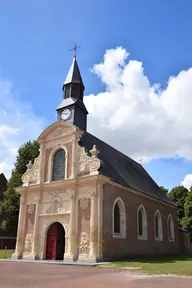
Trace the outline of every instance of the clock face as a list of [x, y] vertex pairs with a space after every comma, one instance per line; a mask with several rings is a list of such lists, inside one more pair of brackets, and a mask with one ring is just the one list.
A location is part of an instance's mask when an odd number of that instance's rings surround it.
[[61, 118], [62, 120], [66, 120], [70, 117], [71, 113], [72, 112], [68, 109], [64, 109], [66, 110], [63, 110], [61, 114]]

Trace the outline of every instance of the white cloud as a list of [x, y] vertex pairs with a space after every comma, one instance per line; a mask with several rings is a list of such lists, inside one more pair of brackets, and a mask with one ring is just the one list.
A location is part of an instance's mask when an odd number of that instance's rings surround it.
[[18, 149], [20, 145], [27, 141], [36, 139], [41, 132], [43, 128], [43, 120], [35, 115], [30, 104], [28, 103], [24, 103], [18, 100], [13, 93], [12, 88], [12, 83], [3, 79], [0, 79], [0, 108], [1, 106], [0, 115], [0, 173], [2, 172], [8, 177], [10, 176], [11, 170], [15, 161], [15, 157]]
[[189, 175], [186, 175], [184, 179], [181, 183], [181, 186], [182, 184], [185, 188], [190, 189], [190, 188], [192, 185], [192, 174], [187, 174]]
[[185, 159], [192, 160], [192, 115], [191, 111], [192, 103], [192, 69], [182, 71], [177, 75], [169, 78], [167, 88], [163, 91], [160, 84], [151, 85], [149, 79], [144, 73], [144, 69], [141, 62], [134, 60], [127, 61], [128, 55], [126, 50], [121, 47], [117, 47], [119, 48], [107, 50], [104, 56], [104, 60], [101, 64], [94, 65], [92, 71], [99, 77], [106, 87], [106, 91], [98, 94], [85, 97], [85, 103], [89, 112], [88, 121], [88, 130], [136, 160], [141, 158], [146, 161], [153, 158], [166, 157], [181, 157]]

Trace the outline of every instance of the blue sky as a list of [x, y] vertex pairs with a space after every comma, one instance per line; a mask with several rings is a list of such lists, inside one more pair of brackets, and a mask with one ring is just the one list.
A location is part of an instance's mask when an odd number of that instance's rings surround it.
[[[85, 86], [85, 95], [106, 93], [111, 90], [109, 83], [99, 76], [101, 71], [95, 68], [94, 73], [90, 70], [97, 64], [102, 63], [107, 49], [114, 49], [120, 47], [129, 53], [128, 61], [135, 60], [142, 63], [144, 73], [149, 81], [151, 88], [156, 82], [160, 85], [162, 90], [167, 88], [169, 77], [178, 75], [182, 71], [187, 71], [192, 65], [192, 42], [190, 34], [192, 23], [191, 13], [192, 9], [192, 2], [188, 0], [184, 1], [174, 0], [146, 0], [92, 1], [88, 0], [76, 1], [60, 0], [22, 1], [0, 0], [0, 80], [2, 84], [0, 103], [3, 112], [0, 117], [0, 125], [6, 125], [7, 129], [0, 129], [1, 136], [8, 145], [11, 156], [7, 153], [5, 158], [5, 148], [7, 144], [1, 147], [0, 161], [2, 169], [8, 171], [13, 160], [15, 151], [20, 142], [37, 137], [39, 132], [48, 125], [55, 121], [55, 109], [60, 102], [62, 97], [61, 88], [72, 60], [72, 53], [68, 50], [74, 45], [74, 41], [83, 46], [78, 52], [78, 61]], [[150, 154], [136, 147], [137, 151], [133, 151], [133, 144], [126, 152], [116, 141], [114, 145], [128, 154], [130, 149], [132, 157], [149, 158], [143, 165], [155, 180], [158, 183], [170, 188], [181, 183], [187, 174], [191, 174], [192, 168], [191, 155], [186, 150], [186, 142], [179, 144], [178, 136], [172, 140], [178, 142], [178, 147], [168, 151], [160, 152], [162, 145], [157, 150], [157, 144], [139, 143], [151, 151], [155, 144], [154, 153]], [[26, 123], [31, 116], [29, 123], [33, 129], [33, 133], [25, 127], [19, 127], [23, 121], [17, 122], [17, 128], [15, 117], [21, 117], [22, 112]], [[136, 126], [138, 134], [134, 139], [145, 138], [145, 134]], [[123, 139], [125, 145], [133, 139], [129, 132]], [[113, 144], [113, 129], [109, 130], [110, 137], [104, 140], [110, 139]], [[91, 132], [96, 132], [95, 124], [91, 123]], [[11, 103], [12, 108], [5, 109], [7, 102]], [[13, 146], [11, 137], [17, 136]], [[191, 122], [188, 117], [182, 127], [186, 127], [185, 123]], [[189, 105], [187, 97], [185, 106]], [[4, 164], [9, 161], [9, 167]], [[115, 92], [118, 98], [117, 88]], [[19, 129], [23, 131], [21, 136]], [[4, 131], [8, 131], [5, 137]], [[102, 106], [102, 99], [99, 104]], [[179, 97], [183, 97], [181, 92]], [[147, 127], [151, 127], [151, 123]]]

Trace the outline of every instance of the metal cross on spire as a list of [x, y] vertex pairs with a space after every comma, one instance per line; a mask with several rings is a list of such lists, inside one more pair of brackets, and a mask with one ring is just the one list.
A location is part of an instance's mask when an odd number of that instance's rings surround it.
[[74, 57], [76, 57], [76, 53], [77, 49], [81, 48], [83, 46], [78, 46], [76, 42], [74, 46], [74, 47], [68, 51], [74, 51]]

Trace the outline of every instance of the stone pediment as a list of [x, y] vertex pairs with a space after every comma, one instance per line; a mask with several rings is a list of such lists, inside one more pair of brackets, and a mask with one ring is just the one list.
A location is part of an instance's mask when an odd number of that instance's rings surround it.
[[49, 140], [61, 137], [62, 136], [69, 135], [73, 133], [77, 128], [73, 126], [63, 122], [55, 122], [55, 123], [46, 128], [41, 134], [38, 138], [38, 142], [40, 142], [42, 140]]

